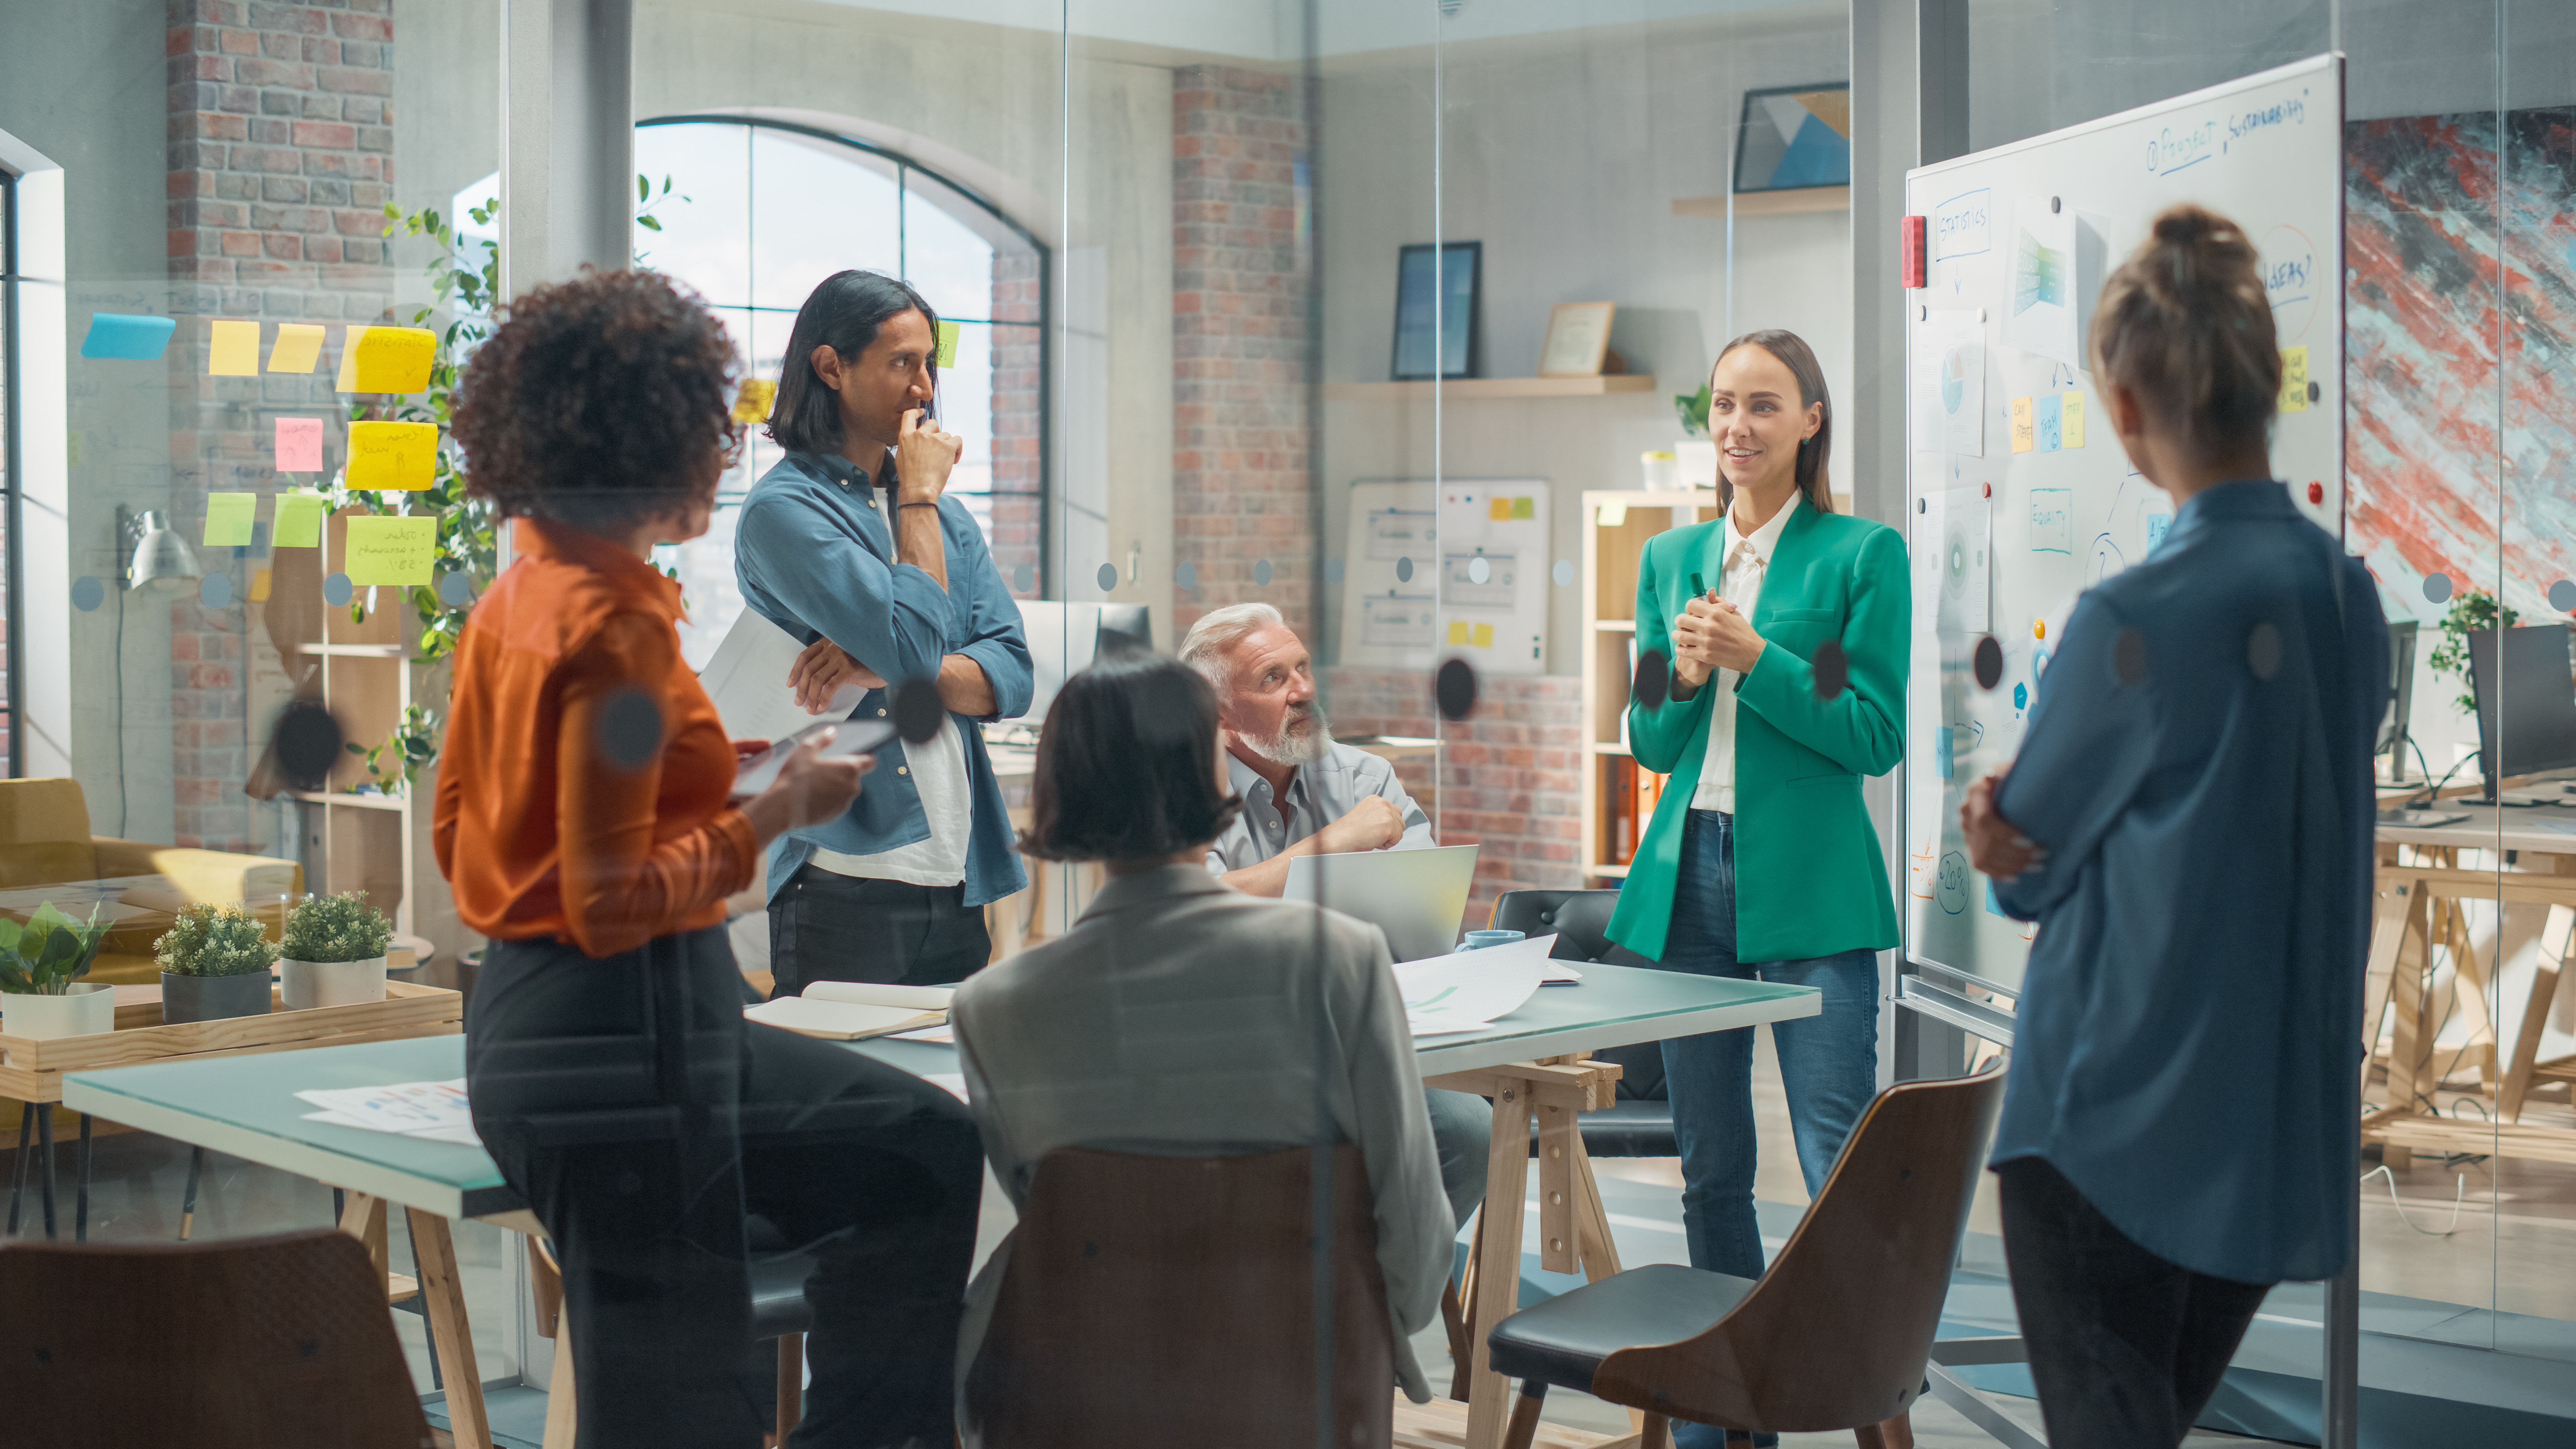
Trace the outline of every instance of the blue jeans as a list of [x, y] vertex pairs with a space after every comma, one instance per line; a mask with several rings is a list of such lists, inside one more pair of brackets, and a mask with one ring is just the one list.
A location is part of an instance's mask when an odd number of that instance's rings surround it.
[[[1718, 812], [1693, 810], [1688, 817], [1662, 969], [1812, 987], [1822, 991], [1821, 1015], [1771, 1024], [1796, 1147], [1809, 1196], [1815, 1196], [1876, 1088], [1877, 953], [1861, 948], [1822, 958], [1748, 963], [1736, 959], [1734, 819]], [[1752, 1027], [1668, 1040], [1663, 1045], [1668, 1091], [1682, 1164], [1684, 1221], [1692, 1266], [1747, 1279], [1760, 1278], [1765, 1264], [1753, 1203], [1758, 1140], [1751, 1095]]]

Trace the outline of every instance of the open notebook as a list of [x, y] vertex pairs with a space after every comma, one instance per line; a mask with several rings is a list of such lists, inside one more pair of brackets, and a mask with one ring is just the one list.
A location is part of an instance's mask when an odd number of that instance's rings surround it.
[[825, 1040], [855, 1040], [945, 1024], [953, 988], [827, 981], [810, 984], [800, 996], [780, 998], [744, 1008], [748, 1019]]

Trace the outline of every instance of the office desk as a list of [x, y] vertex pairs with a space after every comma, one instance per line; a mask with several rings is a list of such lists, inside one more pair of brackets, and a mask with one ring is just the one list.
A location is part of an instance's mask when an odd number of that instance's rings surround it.
[[[1464, 1334], [1473, 1362], [1465, 1443], [1480, 1449], [1501, 1443], [1508, 1382], [1485, 1367], [1485, 1336], [1516, 1307], [1532, 1114], [1539, 1120], [1542, 1264], [1553, 1270], [1605, 1277], [1619, 1268], [1574, 1117], [1610, 1102], [1617, 1069], [1578, 1062], [1588, 1050], [1816, 1015], [1819, 994], [1806, 988], [1592, 964], [1581, 986], [1544, 988], [1525, 1006], [1486, 1031], [1424, 1040], [1416, 1048], [1426, 1083], [1495, 1097], [1493, 1143]], [[428, 1142], [307, 1120], [297, 1090], [453, 1079], [464, 1072], [464, 1040], [451, 1036], [69, 1074], [63, 1100], [79, 1110], [345, 1188], [353, 1194], [343, 1224], [361, 1229], [390, 1202], [408, 1210], [458, 1443], [490, 1446], [464, 1305], [456, 1280], [448, 1220], [479, 1217], [525, 1233], [538, 1228], [482, 1148]], [[953, 1046], [872, 1039], [849, 1047], [924, 1077], [958, 1072]], [[557, 1352], [556, 1385], [568, 1382], [569, 1354]]]
[[[2364, 1006], [2365, 1088], [2384, 1013], [2395, 1010], [2385, 1106], [2363, 1118], [2363, 1142], [2455, 1153], [2491, 1154], [2576, 1163], [2576, 1130], [2521, 1122], [2529, 1091], [2537, 1082], [2576, 1081], [2576, 1056], [2539, 1061], [2541, 1034], [2567, 973], [2576, 918], [2576, 796], [2565, 806], [2502, 808], [2444, 799], [2435, 809], [2469, 816], [2460, 823], [2433, 827], [2379, 826], [2377, 833], [2376, 899]], [[2481, 952], [2471, 950], [2458, 903], [2471, 900], [2548, 905], [2532, 992], [2523, 1005], [2510, 1054], [2503, 1055], [2486, 1014], [2487, 965]], [[2439, 1083], [2434, 1038], [2444, 1011], [2430, 986], [2436, 945], [2449, 947], [2456, 1003], [2478, 1024], [2469, 1041], [2492, 1122], [2453, 1119], [2432, 1108]], [[2458, 851], [2514, 852], [2515, 861], [2499, 870], [2462, 868]], [[2499, 1002], [2499, 1024], [2511, 1008]]]

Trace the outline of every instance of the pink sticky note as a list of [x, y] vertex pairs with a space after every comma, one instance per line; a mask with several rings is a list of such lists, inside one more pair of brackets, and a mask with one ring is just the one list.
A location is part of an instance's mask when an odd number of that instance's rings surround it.
[[318, 472], [322, 470], [323, 419], [308, 417], [278, 417], [276, 421], [275, 434], [276, 470], [282, 472]]

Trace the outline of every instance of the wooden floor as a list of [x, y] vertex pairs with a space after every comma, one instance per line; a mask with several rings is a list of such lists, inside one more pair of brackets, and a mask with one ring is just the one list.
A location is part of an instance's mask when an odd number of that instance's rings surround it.
[[[1397, 1449], [1457, 1449], [1465, 1443], [1468, 1407], [1463, 1402], [1439, 1397], [1426, 1404], [1415, 1405], [1398, 1394], [1394, 1407], [1394, 1443]], [[1635, 1435], [1612, 1436], [1541, 1422], [1532, 1449], [1634, 1449], [1639, 1441]]]

